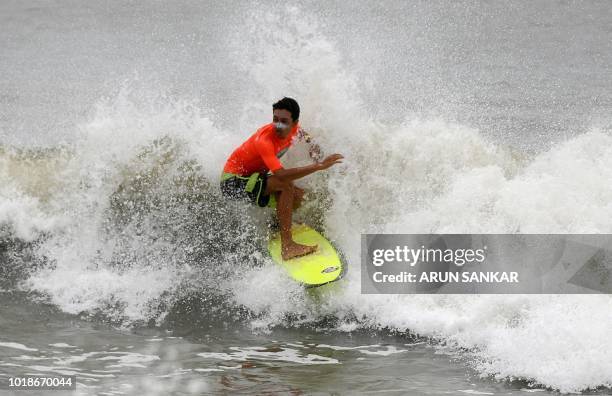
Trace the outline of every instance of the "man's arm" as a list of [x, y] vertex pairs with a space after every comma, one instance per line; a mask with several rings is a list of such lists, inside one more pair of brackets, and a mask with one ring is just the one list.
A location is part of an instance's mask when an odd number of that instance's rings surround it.
[[321, 162], [316, 162], [316, 163], [301, 167], [285, 169], [278, 169], [272, 173], [280, 178], [285, 179], [290, 181], [298, 179], [318, 171], [327, 169], [333, 165], [342, 162], [343, 156], [339, 154], [334, 154], [327, 157]]

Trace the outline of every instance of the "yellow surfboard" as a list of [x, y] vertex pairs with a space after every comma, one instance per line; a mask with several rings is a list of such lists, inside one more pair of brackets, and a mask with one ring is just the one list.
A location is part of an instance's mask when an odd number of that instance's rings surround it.
[[294, 258], [286, 261], [281, 258], [281, 242], [279, 233], [273, 234], [268, 243], [268, 249], [272, 259], [279, 265], [284, 268], [292, 279], [303, 284], [308, 287], [314, 287], [323, 285], [341, 279], [344, 274], [346, 269], [339, 255], [329, 241], [316, 231], [304, 224], [293, 224], [292, 229], [293, 240], [298, 243], [309, 245], [318, 245], [318, 249], [313, 253], [307, 255]]

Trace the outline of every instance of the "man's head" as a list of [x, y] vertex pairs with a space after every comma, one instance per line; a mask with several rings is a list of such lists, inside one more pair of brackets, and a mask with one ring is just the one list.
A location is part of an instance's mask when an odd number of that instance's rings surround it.
[[284, 97], [284, 98], [273, 104], [273, 121], [276, 126], [276, 132], [281, 137], [286, 137], [297, 123], [299, 118], [300, 109], [298, 104], [293, 98]]

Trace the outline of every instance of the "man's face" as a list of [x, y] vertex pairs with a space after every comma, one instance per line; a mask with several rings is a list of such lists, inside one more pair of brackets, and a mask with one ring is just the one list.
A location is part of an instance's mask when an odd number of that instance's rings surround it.
[[283, 138], [287, 136], [295, 125], [297, 121], [295, 123], [293, 120], [291, 114], [288, 110], [282, 109], [274, 109], [273, 112], [273, 123], [283, 123], [286, 127], [282, 129], [276, 128], [276, 132], [279, 137]]

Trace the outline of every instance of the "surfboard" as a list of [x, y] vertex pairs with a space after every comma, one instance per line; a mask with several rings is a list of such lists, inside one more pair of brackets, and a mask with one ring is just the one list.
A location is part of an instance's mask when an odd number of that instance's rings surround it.
[[275, 263], [285, 269], [289, 276], [297, 282], [301, 283], [307, 287], [317, 287], [341, 279], [346, 270], [345, 266], [339, 254], [329, 241], [316, 231], [305, 224], [292, 224], [292, 234], [295, 242], [307, 245], [318, 245], [318, 250], [310, 254], [293, 258], [285, 261], [281, 256], [281, 245], [280, 234], [276, 233], [272, 235], [268, 243], [268, 249], [271, 257]]

